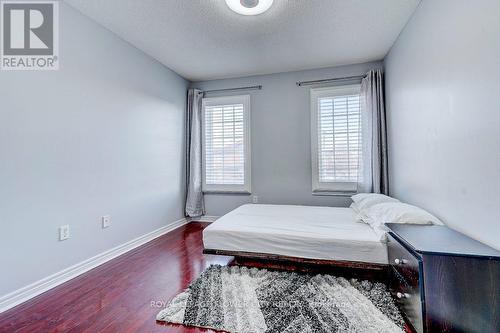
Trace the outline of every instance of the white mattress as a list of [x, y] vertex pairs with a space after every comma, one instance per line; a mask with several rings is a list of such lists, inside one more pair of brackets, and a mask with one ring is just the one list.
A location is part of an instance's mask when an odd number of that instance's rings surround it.
[[209, 226], [203, 232], [203, 240], [205, 249], [262, 253], [313, 259], [355, 261], [388, 264], [386, 245], [368, 224], [356, 222], [355, 218], [356, 214], [351, 208], [323, 207], [285, 205], [271, 205], [250, 204], [241, 206], [220, 218]]

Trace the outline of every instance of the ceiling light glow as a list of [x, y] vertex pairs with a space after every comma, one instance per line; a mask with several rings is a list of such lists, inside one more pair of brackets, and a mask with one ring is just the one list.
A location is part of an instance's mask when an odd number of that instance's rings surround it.
[[273, 3], [273, 0], [224, 0], [230, 9], [239, 14], [244, 15], [257, 15], [262, 13], [266, 11], [270, 8]]

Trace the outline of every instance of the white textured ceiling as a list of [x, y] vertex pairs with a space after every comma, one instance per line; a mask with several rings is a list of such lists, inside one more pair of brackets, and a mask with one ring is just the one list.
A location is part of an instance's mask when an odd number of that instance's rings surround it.
[[275, 0], [270, 10], [258, 16], [242, 16], [231, 11], [226, 5], [224, 0], [65, 0], [70, 4], [135, 46], [186, 78], [193, 81], [281, 72], [358, 63], [383, 59], [417, 6], [420, 0]]

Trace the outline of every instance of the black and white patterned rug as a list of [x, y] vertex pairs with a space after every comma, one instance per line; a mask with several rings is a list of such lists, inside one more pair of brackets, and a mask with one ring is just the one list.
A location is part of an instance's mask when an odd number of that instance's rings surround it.
[[233, 332], [257, 333], [262, 332], [282, 332], [286, 333], [305, 332], [402, 332], [403, 320], [384, 284], [366, 281], [350, 280], [329, 275], [310, 275], [242, 267], [211, 266], [182, 293], [177, 296], [157, 316], [157, 320], [166, 322]]

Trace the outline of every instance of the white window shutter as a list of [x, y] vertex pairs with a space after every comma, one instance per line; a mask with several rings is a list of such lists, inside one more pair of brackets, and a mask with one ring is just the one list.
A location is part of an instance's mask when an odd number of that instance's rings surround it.
[[208, 192], [250, 192], [249, 126], [248, 122], [249, 116], [249, 96], [233, 96], [229, 97], [221, 97], [207, 98], [203, 100], [204, 124], [203, 144], [204, 178], [204, 190]]
[[314, 89], [311, 90], [312, 134], [313, 184], [313, 191], [320, 192], [355, 192], [359, 178], [359, 171], [362, 166], [361, 122], [359, 85], [338, 87]]

